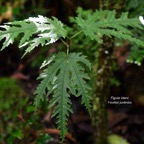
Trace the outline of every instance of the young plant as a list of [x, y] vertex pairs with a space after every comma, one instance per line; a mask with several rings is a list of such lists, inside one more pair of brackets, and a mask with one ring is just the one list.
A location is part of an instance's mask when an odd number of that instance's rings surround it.
[[[78, 10], [78, 16], [73, 19], [73, 21], [77, 27], [77, 32], [70, 37], [69, 30], [65, 28], [64, 24], [56, 18], [54, 17], [51, 19], [40, 15], [37, 17], [31, 17], [27, 19], [21, 21], [17, 21], [6, 23], [0, 27], [0, 40], [3, 40], [3, 45], [1, 49], [2, 50], [14, 43], [18, 36], [20, 36], [19, 48], [26, 48], [23, 56], [24, 56], [40, 45], [42, 46], [47, 45], [54, 43], [58, 40], [61, 40], [66, 47], [66, 50], [58, 53], [45, 60], [42, 64], [40, 68], [45, 68], [38, 78], [40, 80], [40, 84], [37, 87], [34, 93], [36, 96], [34, 102], [36, 109], [39, 105], [40, 101], [44, 101], [44, 97], [48, 98], [49, 102], [49, 108], [54, 108], [52, 116], [56, 117], [57, 121], [58, 129], [60, 129], [60, 136], [63, 141], [68, 131], [67, 126], [67, 122], [69, 114], [72, 113], [71, 103], [70, 96], [73, 95], [77, 97], [81, 95], [82, 103], [86, 108], [91, 115], [91, 107], [94, 107], [91, 103], [92, 96], [89, 93], [91, 90], [90, 86], [87, 84], [89, 79], [94, 79], [88, 76], [87, 69], [91, 70], [91, 64], [86, 56], [81, 53], [77, 52], [71, 52], [71, 40], [74, 39], [77, 35], [84, 34], [87, 38], [97, 42], [100, 45], [104, 44], [103, 41], [104, 35], [114, 39], [114, 37], [126, 40], [130, 42], [135, 45], [142, 47], [144, 47], [144, 42], [135, 36], [131, 31], [132, 28], [143, 29], [142, 25], [138, 18], [128, 18], [128, 13], [122, 13], [121, 17], [116, 17], [116, 11], [98, 10], [94, 11], [90, 10], [85, 11], [80, 8]], [[103, 65], [102, 67], [95, 70], [100, 72], [99, 73], [103, 70]], [[105, 51], [106, 56], [110, 54], [109, 51]], [[70, 27], [71, 31], [75, 28], [74, 27]]]

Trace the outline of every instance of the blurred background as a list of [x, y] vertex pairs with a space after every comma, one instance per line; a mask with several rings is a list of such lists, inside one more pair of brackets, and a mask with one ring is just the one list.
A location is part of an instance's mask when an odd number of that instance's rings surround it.
[[[43, 61], [47, 57], [55, 52], [59, 51], [63, 48], [60, 43], [55, 43], [54, 45], [39, 47], [31, 53], [21, 59], [24, 50], [18, 49], [17, 41], [6, 49], [0, 52], [0, 144], [40, 144], [49, 143], [55, 144], [59, 143], [59, 131], [56, 129], [55, 120], [50, 118], [51, 111], [48, 111], [47, 106], [47, 102], [42, 102], [36, 114], [32, 104], [34, 99], [33, 93], [38, 83], [36, 79], [40, 72], [39, 67]], [[127, 96], [132, 103], [131, 105], [112, 105], [108, 104], [109, 133], [114, 133], [126, 139], [131, 144], [144, 144], [144, 138], [143, 136], [144, 132], [144, 76], [143, 51], [138, 54], [129, 54], [130, 48], [131, 49], [136, 52], [138, 48], [132, 48], [128, 42], [123, 41], [116, 41], [116, 48], [114, 53], [116, 62], [115, 67], [114, 79], [112, 79], [114, 85], [111, 86], [111, 96]], [[2, 25], [6, 22], [22, 20], [30, 17], [34, 17], [38, 15], [41, 15], [49, 17], [55, 16], [64, 23], [70, 26], [69, 17], [76, 16], [76, 11], [78, 7], [82, 7], [84, 9], [90, 9], [94, 10], [99, 8], [99, 0], [81, 0], [9, 0], [0, 0], [0, 24]], [[92, 128], [90, 119], [85, 109], [80, 103], [79, 99], [72, 98], [74, 111], [74, 114], [69, 117], [69, 129], [73, 136], [69, 135], [66, 141], [67, 144], [71, 143], [90, 144], [92, 140]], [[144, 0], [135, 0], [131, 1], [125, 0], [123, 3], [123, 11], [129, 11], [129, 17], [144, 16]], [[126, 62], [128, 55], [134, 59], [140, 57], [141, 67], [135, 64], [131, 64]], [[82, 43], [76, 43], [74, 47], [77, 47], [92, 59], [93, 57], [92, 53], [80, 47], [86, 46]], [[95, 43], [88, 42], [87, 40], [86, 45], [95, 47]], [[115, 3], [115, 8], [120, 6]], [[140, 32], [138, 32], [139, 35], [144, 35]], [[2, 42], [0, 42], [0, 47], [2, 47]]]

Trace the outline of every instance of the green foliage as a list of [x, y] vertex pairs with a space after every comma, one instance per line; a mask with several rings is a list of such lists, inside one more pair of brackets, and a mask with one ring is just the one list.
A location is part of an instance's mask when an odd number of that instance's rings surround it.
[[[128, 13], [123, 13], [118, 19], [116, 16], [116, 11], [110, 11], [106, 10], [104, 11], [100, 10], [94, 12], [90, 10], [86, 11], [79, 9], [78, 11], [78, 15], [73, 21], [77, 26], [75, 30], [79, 30], [69, 38], [67, 32], [69, 32], [59, 20], [55, 18], [51, 19], [41, 16], [35, 17], [31, 17], [25, 20], [21, 21], [16, 21], [9, 23], [7, 23], [0, 27], [1, 28], [0, 35], [0, 40], [3, 40], [2, 50], [11, 44], [13, 44], [16, 38], [20, 35], [21, 39], [19, 45], [20, 48], [27, 47], [25, 51], [24, 55], [32, 51], [32, 50], [40, 45], [42, 46], [51, 44], [55, 42], [59, 39], [64, 43], [67, 49], [67, 53], [66, 54], [62, 52], [52, 56], [47, 60], [43, 61], [41, 68], [47, 66], [47, 68], [42, 72], [38, 78], [41, 81], [37, 88], [35, 92], [36, 97], [34, 103], [37, 109], [41, 100], [42, 101], [48, 97], [49, 104], [48, 108], [54, 108], [52, 116], [56, 116], [57, 120], [58, 129], [60, 129], [60, 136], [62, 140], [63, 140], [67, 132], [67, 123], [69, 114], [72, 112], [71, 104], [70, 95], [78, 96], [82, 96], [82, 103], [87, 109], [90, 114], [91, 112], [91, 105], [90, 103], [91, 97], [89, 93], [90, 88], [87, 84], [87, 81], [90, 79], [88, 75], [85, 71], [88, 69], [91, 69], [91, 65], [84, 55], [80, 53], [69, 53], [71, 50], [70, 43], [77, 35], [81, 34], [85, 39], [89, 38], [90, 41], [85, 42], [86, 46], [92, 39], [101, 44], [104, 35], [108, 36], [112, 38], [115, 37], [121, 39], [127, 40], [136, 45], [143, 47], [144, 45], [143, 41], [136, 37], [131, 31], [132, 28], [143, 29], [140, 22], [137, 18], [128, 19]], [[33, 111], [33, 108], [30, 108], [26, 111], [30, 112]], [[71, 33], [74, 28], [70, 28]], [[65, 40], [60, 38], [68, 38]]]
[[[5, 40], [3, 44], [2, 50], [11, 44], [13, 44], [16, 38], [22, 33], [23, 35], [20, 41], [19, 47], [21, 48], [22, 47], [27, 46], [27, 48], [24, 55], [31, 51], [36, 47], [41, 44], [41, 46], [46, 45], [53, 43], [59, 39], [60, 37], [64, 37], [66, 36], [66, 32], [64, 28], [63, 29], [63, 24], [55, 18], [52, 20], [42, 16], [38, 16], [38, 18], [35, 18], [31, 17], [28, 19], [21, 21], [16, 21], [7, 23], [3, 26], [1, 26], [1, 28], [5, 29], [0, 31], [1, 35], [0, 36], [0, 40], [4, 39], [5, 37]], [[31, 40], [31, 38], [34, 34], [36, 37]]]
[[[31, 143], [32, 138], [33, 140], [33, 136], [31, 133], [31, 129], [35, 133], [42, 128], [41, 124], [42, 125], [40, 118], [40, 116], [44, 116], [45, 112], [43, 114], [42, 111], [46, 111], [47, 106], [47, 102], [42, 102], [40, 105], [39, 110], [41, 113], [38, 112], [37, 111], [37, 115], [34, 116], [35, 106], [31, 105], [32, 101], [31, 97], [24, 90], [16, 80], [9, 78], [6, 77], [2, 78], [1, 76], [0, 81], [0, 130], [0, 143], [14, 144], [15, 143]], [[42, 136], [40, 133], [34, 141], [40, 144], [40, 141], [44, 143], [44, 142], [48, 141], [48, 136], [50, 140], [50, 136], [43, 134]]]
[[139, 66], [141, 66], [141, 64], [144, 58], [144, 50], [143, 49], [136, 46], [133, 46], [131, 49], [130, 53], [129, 51], [129, 56], [127, 60], [128, 63], [134, 63], [138, 65]]
[[113, 135], [108, 136], [108, 144], [129, 144], [126, 140], [119, 136], [115, 134], [111, 134]]
[[[18, 95], [18, 97], [22, 97], [22, 96], [27, 94], [21, 89], [16, 80], [15, 80], [8, 78], [1, 78], [0, 81], [0, 88], [1, 86], [0, 95], [0, 110], [2, 110], [6, 111], [12, 107], [15, 103], [17, 103], [17, 101], [15, 101], [15, 99]], [[26, 104], [27, 99], [25, 99], [21, 105], [18, 110]], [[9, 97], [8, 98], [7, 92], [9, 92], [11, 96]], [[6, 100], [9, 98], [9, 101]]]
[[[0, 143], [2, 143], [2, 140], [7, 138], [6, 137], [9, 135], [9, 139], [11, 137], [12, 139], [16, 138], [21, 139], [22, 136], [21, 133], [22, 124], [19, 125], [19, 121], [17, 117], [20, 111], [26, 104], [28, 99], [25, 97], [27, 96], [26, 94], [18, 84], [17, 81], [9, 78], [1, 78], [0, 81], [0, 115], [1, 119], [0, 124], [0, 131], [1, 135], [0, 139]], [[19, 101], [19, 99], [23, 99], [24, 100]], [[8, 138], [7, 140], [9, 140]]]
[[131, 1], [127, 0], [125, 2], [125, 7], [126, 11], [129, 11], [130, 12], [130, 16], [134, 17], [137, 16], [143, 15], [144, 13], [143, 9], [144, 5], [144, 1], [142, 0], [135, 0]]
[[7, 11], [7, 7], [2, 7], [0, 10], [0, 14], [1, 14]]
[[36, 144], [44, 144], [48, 143], [51, 138], [50, 135], [46, 134], [44, 134], [40, 135], [40, 136], [36, 142]]
[[49, 63], [48, 68], [39, 77], [39, 79], [43, 79], [37, 88], [35, 92], [36, 96], [34, 104], [37, 107], [41, 99], [42, 101], [44, 96], [46, 95], [46, 89], [48, 92], [47, 96], [49, 96], [53, 92], [53, 96], [50, 102], [49, 106], [50, 108], [55, 106], [55, 108], [52, 115], [57, 117], [58, 128], [61, 130], [60, 136], [61, 135], [62, 140], [67, 132], [67, 128], [66, 124], [67, 120], [67, 117], [72, 110], [71, 107], [70, 94], [72, 94], [76, 96], [82, 96], [82, 102], [88, 110], [90, 114], [90, 97], [88, 93], [89, 88], [86, 83], [86, 79], [89, 79], [88, 75], [84, 72], [84, 68], [81, 64], [81, 63], [85, 65], [90, 68], [91, 66], [89, 62], [86, 58], [87, 57], [83, 56], [79, 53], [72, 53], [68, 55], [64, 53], [60, 53], [56, 55], [51, 57], [46, 63]]
[[[129, 11], [129, 15], [130, 17], [134, 17], [143, 16], [144, 15], [144, 11], [143, 10], [144, 4], [143, 0], [136, 0], [132, 1], [126, 0], [125, 3], [125, 7], [126, 11]], [[134, 63], [138, 65], [139, 67], [142, 64], [144, 56], [144, 52], [143, 48], [136, 45], [132, 46], [132, 47], [128, 55], [128, 59], [127, 62], [130, 63]], [[144, 42], [144, 38], [143, 31], [138, 29], [134, 28], [133, 33], [135, 33], [135, 36], [143, 40]]]
[[116, 18], [116, 13], [115, 11], [101, 10], [93, 12], [91, 11], [83, 11], [80, 7], [78, 10], [78, 17], [75, 18], [75, 22], [80, 26], [80, 30], [87, 36], [88, 36], [93, 40], [95, 40], [100, 43], [103, 43], [102, 39], [103, 35], [106, 35], [110, 37], [114, 36], [120, 39], [124, 39], [129, 41], [134, 44], [141, 46], [144, 46], [144, 45], [143, 41], [139, 40], [140, 39], [135, 38], [134, 34], [132, 34], [130, 29], [128, 29], [128, 27], [133, 28], [143, 29], [140, 22], [138, 18], [133, 18], [129, 19], [128, 17], [128, 13], [127, 12], [122, 14], [120, 18]]

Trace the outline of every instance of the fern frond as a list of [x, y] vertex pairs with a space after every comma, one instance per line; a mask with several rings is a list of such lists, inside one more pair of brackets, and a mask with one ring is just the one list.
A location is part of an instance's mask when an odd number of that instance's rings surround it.
[[[50, 44], [56, 41], [61, 37], [65, 37], [66, 35], [66, 31], [63, 27], [63, 25], [58, 19], [54, 18], [53, 19], [53, 20], [39, 15], [38, 17], [31, 17], [22, 21], [9, 22], [2, 26], [0, 26], [1, 30], [0, 31], [0, 40], [4, 39], [4, 41], [3, 46], [1, 50], [2, 50], [11, 44], [13, 44], [15, 39], [21, 34], [23, 34], [23, 36], [21, 38], [19, 46], [21, 48], [27, 46], [26, 50], [24, 55], [31, 51], [36, 47], [39, 45], [41, 45], [41, 46]], [[36, 36], [32, 39], [31, 38], [32, 36]]]
[[[86, 83], [86, 80], [90, 79], [89, 78], [89, 77], [86, 72], [85, 74], [85, 69], [84, 65], [90, 69], [91, 65], [89, 61], [87, 60], [85, 56], [84, 56], [79, 53], [69, 53], [71, 54], [67, 55], [64, 53], [58, 53], [58, 54], [54, 56], [56, 57], [51, 59], [51, 63], [48, 65], [48, 69], [43, 72], [39, 77], [41, 79], [42, 77], [42, 80], [35, 92], [36, 95], [34, 104], [35, 104], [36, 108], [41, 100], [43, 100], [43, 97], [47, 95], [47, 96], [51, 94], [53, 95], [52, 99], [51, 99], [49, 104], [49, 108], [55, 106], [52, 117], [53, 116], [57, 117], [57, 123], [58, 127], [61, 131], [60, 133], [61, 139], [63, 139], [67, 132], [67, 118], [72, 111], [70, 98], [70, 94], [73, 94], [77, 96], [82, 96], [82, 102], [86, 107], [90, 114], [90, 107], [91, 109], [90, 100], [91, 98], [89, 94], [89, 87]], [[46, 95], [46, 91], [48, 91], [48, 92]]]
[[122, 14], [119, 18], [116, 17], [116, 13], [115, 11], [101, 10], [98, 11], [98, 10], [92, 13], [92, 11], [86, 11], [86, 12], [81, 9], [79, 9], [78, 13], [78, 17], [76, 17], [75, 21], [86, 36], [89, 36], [92, 40], [96, 40], [100, 43], [104, 42], [102, 40], [103, 35], [106, 35], [110, 37], [113, 36], [122, 39], [127, 40], [133, 43], [143, 47], [144, 46], [144, 42], [134, 36], [131, 31], [131, 28], [134, 28], [143, 29], [141, 24], [138, 18], [128, 18], [128, 14], [127, 12], [123, 13]]

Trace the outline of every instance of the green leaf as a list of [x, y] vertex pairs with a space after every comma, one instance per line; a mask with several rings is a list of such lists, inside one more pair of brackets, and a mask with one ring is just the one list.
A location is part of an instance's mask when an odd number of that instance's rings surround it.
[[[21, 34], [23, 34], [20, 41], [19, 47], [21, 48], [27, 46], [26, 50], [24, 55], [28, 53], [33, 50], [33, 49], [39, 45], [43, 46], [46, 45], [53, 43], [59, 39], [61, 37], [65, 38], [66, 34], [66, 30], [63, 28], [63, 24], [57, 19], [56, 18], [50, 19], [47, 18], [39, 15], [38, 17], [31, 17], [22, 21], [17, 21], [6, 23], [5, 25], [1, 26], [0, 27], [1, 28], [0, 35], [0, 40], [4, 39], [3, 47], [0, 49], [2, 50], [11, 44], [13, 44], [16, 38]], [[33, 40], [32, 38], [33, 36]]]
[[41, 134], [38, 139], [37, 138], [36, 144], [44, 144], [49, 142], [51, 138], [51, 136], [47, 134]]
[[[91, 97], [89, 94], [89, 86], [87, 85], [87, 81], [89, 77], [85, 71], [85, 66], [91, 69], [91, 65], [89, 61], [85, 58], [87, 57], [80, 54], [82, 53], [70, 53], [68, 56], [64, 53], [58, 53], [52, 60], [50, 64], [48, 65], [48, 69], [43, 72], [38, 78], [38, 79], [42, 79], [41, 83], [40, 83], [35, 92], [36, 95], [34, 105], [37, 107], [39, 104], [40, 100], [43, 100], [43, 97], [47, 95], [48, 96], [53, 93], [53, 96], [49, 103], [49, 108], [55, 106], [54, 109], [52, 116], [53, 116], [57, 117], [57, 121], [58, 129], [62, 130], [61, 131], [60, 134], [62, 141], [67, 132], [67, 118], [72, 111], [71, 105], [70, 94], [74, 94], [76, 96], [82, 96], [82, 102], [90, 113], [91, 104], [90, 103]], [[48, 91], [48, 93], [45, 92]]]
[[9, 9], [5, 6], [4, 6], [0, 8], [0, 14], [4, 13]]
[[12, 133], [13, 136], [19, 139], [23, 138], [22, 137], [22, 133], [20, 129], [17, 130]]
[[128, 18], [128, 14], [127, 12], [123, 13], [122, 14], [119, 18], [116, 17], [116, 13], [115, 11], [101, 10], [93, 12], [91, 11], [84, 11], [81, 9], [79, 9], [78, 12], [78, 16], [73, 21], [78, 24], [80, 28], [86, 36], [88, 36], [93, 40], [95, 40], [99, 42], [99, 43], [103, 43], [102, 39], [103, 35], [108, 35], [106, 36], [112, 37], [113, 36], [118, 38], [121, 39], [127, 40], [134, 44], [144, 47], [144, 42], [138, 38], [134, 37], [136, 36], [132, 34], [131, 29], [134, 28], [143, 29], [141, 24], [138, 18]]
[[[91, 68], [91, 64], [87, 61], [85, 56], [80, 56], [80, 53], [76, 54], [74, 53], [70, 55], [70, 61], [69, 61], [71, 73], [72, 75], [72, 82], [71, 89], [75, 87], [78, 92], [77, 93], [78, 97], [80, 95], [82, 95], [82, 104], [84, 104], [87, 109], [90, 115], [91, 108], [90, 101], [91, 95], [90, 97], [88, 90], [89, 92], [90, 88], [86, 83], [85, 79], [89, 79], [89, 76], [85, 73], [83, 73], [84, 69], [78, 62], [78, 61], [85, 64], [90, 70]], [[71, 92], [73, 92], [72, 90]]]
[[108, 144], [129, 144], [125, 139], [120, 136], [113, 134], [109, 136], [108, 137]]
[[29, 105], [26, 110], [27, 113], [34, 112], [35, 111], [35, 107], [33, 105]]

